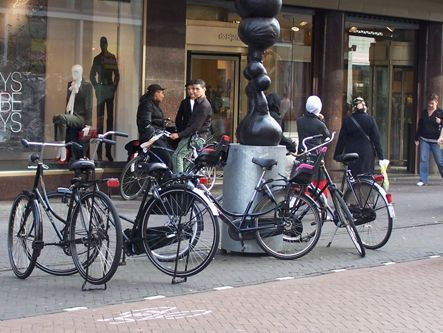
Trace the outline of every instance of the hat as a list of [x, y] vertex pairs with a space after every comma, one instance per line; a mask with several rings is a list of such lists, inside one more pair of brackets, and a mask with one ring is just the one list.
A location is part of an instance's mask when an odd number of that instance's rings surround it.
[[153, 94], [158, 91], [162, 90], [162, 91], [166, 89], [167, 88], [164, 88], [157, 84], [152, 84], [148, 86], [147, 91], [149, 94]]
[[352, 105], [355, 106], [359, 104], [359, 103], [363, 103], [365, 102], [363, 98], [359, 96], [360, 97], [355, 98], [352, 102]]
[[317, 115], [320, 114], [322, 107], [322, 103], [319, 97], [317, 96], [311, 96], [307, 99], [306, 106], [306, 111], [313, 114]]

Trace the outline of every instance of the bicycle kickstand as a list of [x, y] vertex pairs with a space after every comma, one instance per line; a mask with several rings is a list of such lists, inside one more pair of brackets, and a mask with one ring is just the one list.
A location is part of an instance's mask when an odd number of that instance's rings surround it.
[[331, 244], [339, 228], [339, 226], [336, 226], [336, 228], [331, 238], [330, 239], [330, 240], [326, 246], [326, 247], [330, 247]]

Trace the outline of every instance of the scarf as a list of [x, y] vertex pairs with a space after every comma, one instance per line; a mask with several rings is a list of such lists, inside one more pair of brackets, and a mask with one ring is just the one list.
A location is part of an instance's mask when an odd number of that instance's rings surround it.
[[81, 85], [81, 81], [72, 81], [70, 86], [69, 89], [71, 92], [66, 108], [66, 113], [72, 115], [74, 110], [74, 107], [75, 97], [78, 92]]

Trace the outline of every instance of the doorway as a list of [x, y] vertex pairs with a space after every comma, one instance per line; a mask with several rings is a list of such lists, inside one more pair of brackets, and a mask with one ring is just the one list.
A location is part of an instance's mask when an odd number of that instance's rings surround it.
[[239, 116], [238, 114], [239, 96], [239, 77], [240, 55], [210, 54], [194, 53], [190, 51], [188, 59], [188, 70], [187, 79], [203, 79], [206, 83], [206, 95], [213, 109], [212, 128], [214, 139], [218, 139], [223, 135], [228, 135], [234, 139]]
[[415, 70], [413, 66], [414, 62], [413, 43], [409, 42], [379, 41], [372, 37], [350, 36], [349, 42], [347, 70], [348, 68], [347, 100], [348, 106], [353, 98], [360, 96], [368, 101], [368, 113], [374, 117], [378, 126], [385, 158], [390, 160], [393, 166], [407, 167], [411, 148], [409, 138], [413, 135]]

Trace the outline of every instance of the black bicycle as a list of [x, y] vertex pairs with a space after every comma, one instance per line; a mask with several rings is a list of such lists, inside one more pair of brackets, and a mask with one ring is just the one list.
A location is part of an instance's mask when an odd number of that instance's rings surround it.
[[[215, 254], [219, 238], [219, 226], [217, 220], [218, 211], [196, 185], [202, 177], [190, 172], [172, 176], [168, 167], [163, 163], [156, 162], [152, 163], [147, 162], [138, 166], [145, 171], [147, 184], [136, 216], [134, 220], [121, 215], [120, 218], [134, 225], [124, 231], [124, 249], [126, 255], [131, 256], [145, 253], [153, 264], [163, 272], [173, 277], [172, 283], [177, 283], [199, 272], [207, 266]], [[229, 143], [222, 139], [212, 150], [200, 152], [194, 163], [198, 165], [197, 169], [204, 167], [212, 167], [216, 165], [223, 165], [226, 161], [229, 147]], [[162, 173], [169, 174], [168, 179], [160, 183], [157, 176]]]
[[[103, 183], [113, 187], [118, 186], [115, 179], [96, 179], [94, 162], [89, 160], [77, 160], [70, 163], [69, 169], [74, 172], [70, 188], [60, 188], [55, 192], [47, 193], [44, 180], [44, 170], [48, 168], [44, 161], [44, 151], [46, 147], [69, 147], [81, 150], [81, 146], [73, 142], [66, 144], [31, 142], [23, 139], [22, 144], [26, 147], [41, 147], [40, 153], [33, 153], [30, 157], [31, 167], [36, 169], [32, 191], [24, 191], [15, 198], [10, 214], [8, 232], [8, 250], [11, 266], [16, 276], [23, 279], [31, 274], [35, 266], [50, 274], [62, 276], [79, 272], [85, 281], [83, 288], [86, 282], [97, 285], [104, 284], [111, 279], [117, 268], [121, 257], [122, 241], [120, 220], [112, 202], [107, 195], [98, 189], [98, 184]], [[105, 138], [113, 134], [123, 135], [123, 133], [109, 132], [98, 137], [99, 142], [116, 143]]]
[[[171, 148], [165, 147], [165, 145], [158, 145], [155, 143], [168, 137], [171, 133], [165, 130], [158, 130], [152, 138], [139, 146], [135, 157], [127, 163], [122, 172], [120, 178], [120, 193], [122, 198], [126, 200], [133, 200], [142, 194], [146, 189], [148, 184], [147, 180], [148, 176], [153, 176], [152, 171], [148, 172], [145, 168], [139, 166], [145, 165], [149, 162], [159, 162], [167, 165], [171, 169], [170, 157], [175, 151]], [[201, 173], [202, 177], [208, 178], [208, 182], [210, 187], [214, 186], [216, 179], [216, 166], [209, 167], [194, 163], [199, 153], [213, 149], [218, 143], [206, 144], [206, 140], [195, 134], [192, 139], [190, 147], [192, 152], [188, 159], [187, 167], [184, 173], [195, 172]], [[156, 176], [159, 182], [165, 180], [161, 177], [170, 177], [171, 172], [167, 173], [158, 172]], [[224, 135], [223, 139], [229, 143], [230, 138]]]
[[[360, 256], [364, 257], [366, 253], [365, 248], [355, 225], [354, 218], [345, 201], [342, 193], [333, 181], [325, 166], [324, 158], [328, 149], [325, 145], [321, 147], [317, 146], [310, 149], [307, 148], [307, 142], [317, 138], [323, 137], [323, 135], [314, 135], [304, 139], [302, 143], [305, 152], [296, 156], [312, 167], [312, 173], [317, 172], [317, 175], [323, 174], [325, 177], [325, 182], [322, 186], [317, 182], [315, 186], [310, 182], [301, 186], [293, 188], [295, 192], [301, 192], [308, 193], [313, 200], [317, 202], [322, 220], [322, 224], [328, 220], [329, 215], [336, 225], [336, 228], [327, 244], [328, 248], [331, 244], [339, 228], [345, 228]], [[327, 190], [330, 195], [333, 208], [329, 206], [325, 194]], [[326, 139], [325, 142], [331, 142], [335, 135], [335, 131], [331, 137]]]

